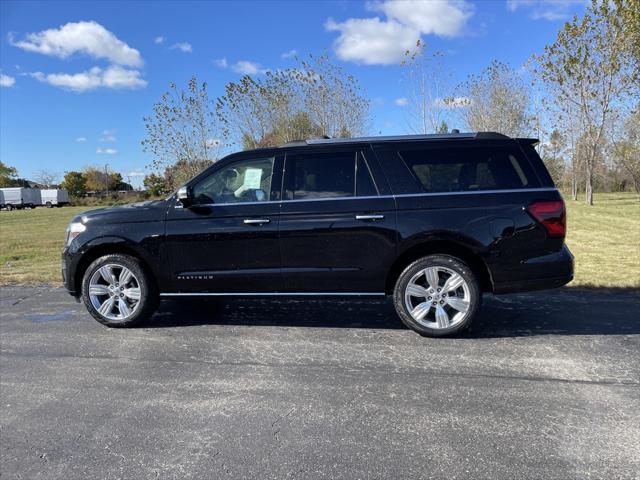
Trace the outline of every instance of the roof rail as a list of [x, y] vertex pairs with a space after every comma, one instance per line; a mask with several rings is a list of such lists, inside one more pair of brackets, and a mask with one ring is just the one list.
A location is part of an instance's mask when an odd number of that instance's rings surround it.
[[475, 136], [476, 139], [510, 139], [512, 138], [508, 136], [500, 133], [494, 132], [477, 132]]
[[345, 144], [354, 143], [374, 143], [392, 141], [408, 141], [431, 140], [471, 139], [480, 139], [484, 140], [497, 139], [511, 139], [507, 135], [494, 132], [470, 132], [466, 133], [427, 134], [407, 135], [379, 136], [344, 138], [316, 138], [304, 140], [296, 140], [280, 146], [283, 147], [318, 145]]
[[280, 146], [281, 148], [284, 147], [300, 146], [304, 146], [308, 144], [308, 140], [294, 140], [281, 145]]

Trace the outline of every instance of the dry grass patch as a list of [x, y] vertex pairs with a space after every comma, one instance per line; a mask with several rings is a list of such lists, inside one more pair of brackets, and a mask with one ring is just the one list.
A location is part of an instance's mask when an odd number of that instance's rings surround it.
[[[576, 259], [575, 279], [570, 285], [577, 286], [640, 287], [640, 200], [637, 195], [626, 193], [612, 194], [595, 194], [595, 206], [589, 207], [581, 201], [567, 200], [568, 218], [568, 235], [567, 242]], [[66, 226], [72, 217], [88, 208], [86, 207], [67, 207], [56, 209], [39, 208], [34, 210], [0, 211], [0, 284], [17, 283], [47, 283], [60, 284], [60, 255], [63, 245]]]

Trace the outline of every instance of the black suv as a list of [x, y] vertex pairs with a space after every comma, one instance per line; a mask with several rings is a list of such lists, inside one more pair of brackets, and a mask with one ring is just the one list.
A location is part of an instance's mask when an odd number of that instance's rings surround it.
[[91, 315], [107, 326], [129, 326], [153, 314], [159, 298], [207, 296], [266, 296], [345, 297], [392, 296], [397, 313], [407, 326], [424, 335], [441, 336], [456, 333], [468, 327], [481, 306], [482, 292], [505, 293], [563, 286], [573, 278], [573, 257], [564, 243], [566, 224], [564, 203], [534, 147], [536, 140], [511, 138], [494, 133], [313, 140], [291, 143], [282, 147], [240, 152], [218, 161], [165, 200], [86, 212], [71, 221], [62, 258], [62, 272], [67, 291], [83, 300]]

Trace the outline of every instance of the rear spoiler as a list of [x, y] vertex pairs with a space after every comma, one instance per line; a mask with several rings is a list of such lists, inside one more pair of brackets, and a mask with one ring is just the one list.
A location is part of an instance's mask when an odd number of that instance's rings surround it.
[[516, 141], [517, 141], [522, 145], [530, 145], [534, 146], [540, 143], [539, 139], [533, 138], [517, 138]]

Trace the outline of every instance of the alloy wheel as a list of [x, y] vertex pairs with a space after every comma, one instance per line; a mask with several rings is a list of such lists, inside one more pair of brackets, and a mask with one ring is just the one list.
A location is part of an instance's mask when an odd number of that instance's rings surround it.
[[463, 277], [452, 269], [441, 266], [432, 266], [424, 269], [415, 274], [409, 281], [405, 289], [405, 305], [408, 312], [415, 321], [424, 326], [433, 329], [446, 329], [457, 325], [463, 321], [466, 313], [470, 309], [471, 296], [469, 287]]
[[114, 321], [125, 321], [134, 314], [140, 305], [141, 293], [140, 283], [132, 271], [123, 265], [115, 264], [105, 264], [94, 272], [89, 283], [89, 297], [92, 305], [99, 314], [105, 318]]

